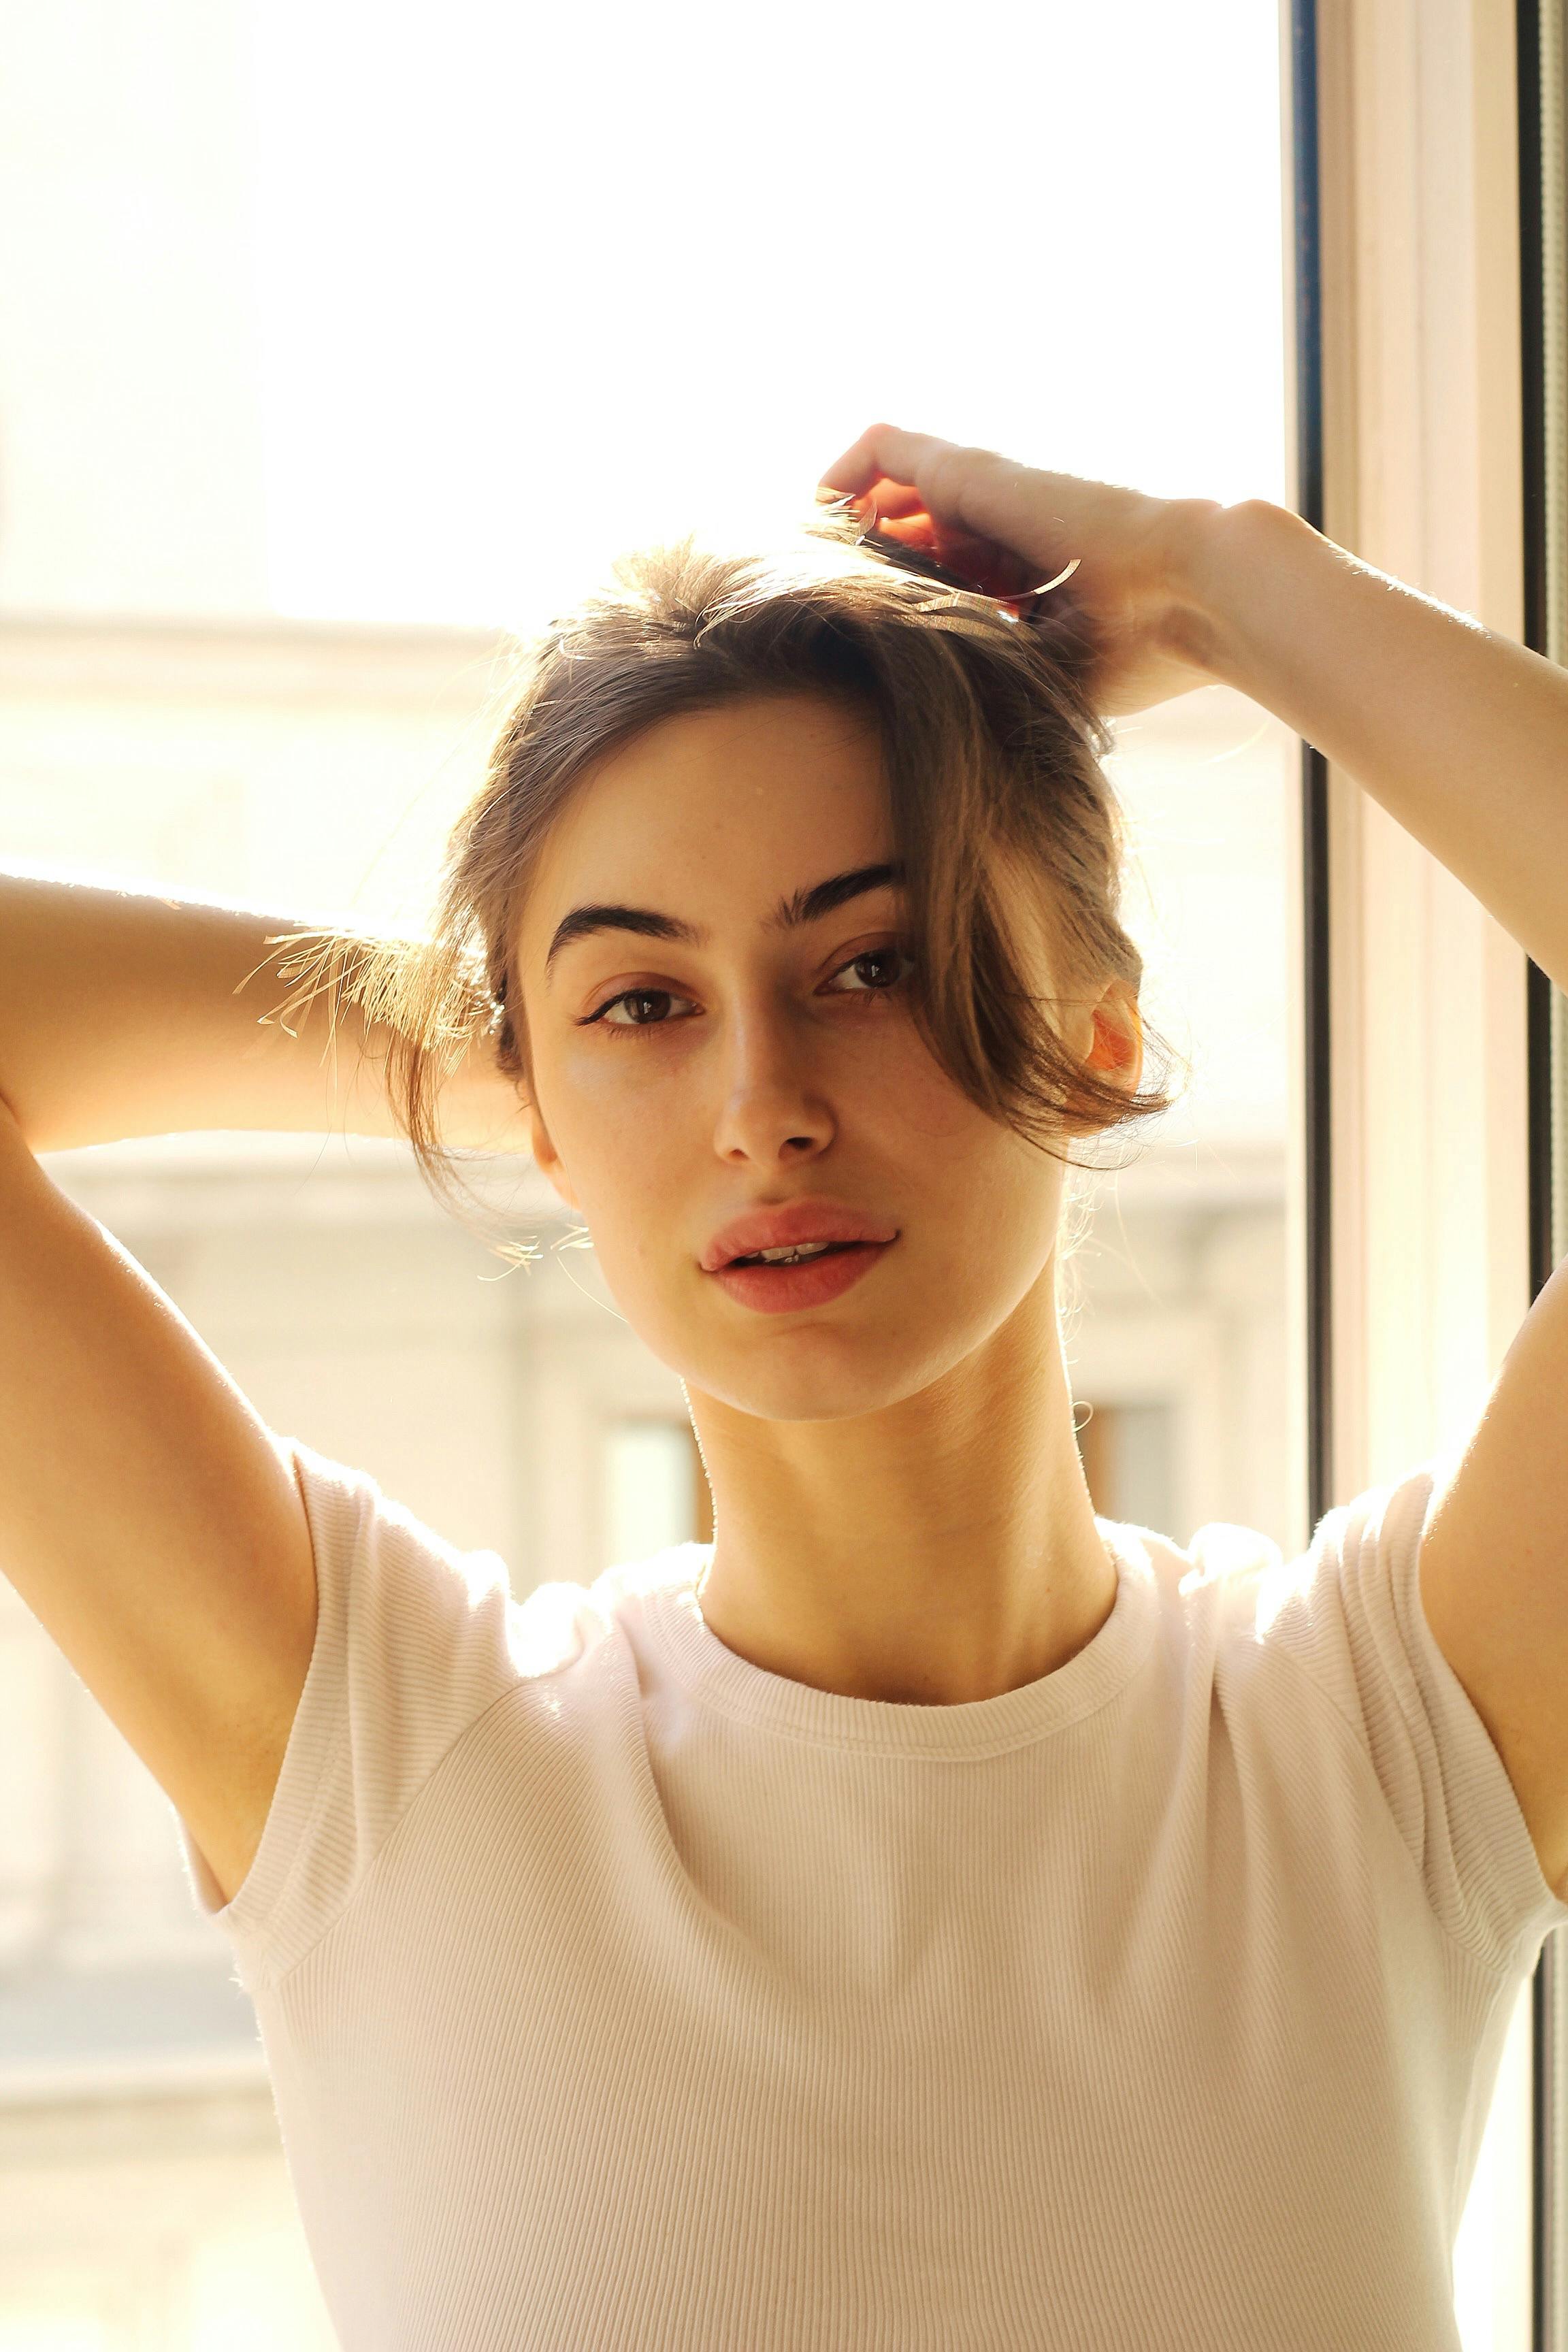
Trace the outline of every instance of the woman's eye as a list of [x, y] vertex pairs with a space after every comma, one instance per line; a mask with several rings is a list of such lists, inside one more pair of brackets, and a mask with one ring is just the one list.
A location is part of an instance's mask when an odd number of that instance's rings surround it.
[[[691, 1015], [697, 1009], [693, 1000], [668, 990], [649, 987], [621, 991], [584, 1019], [582, 1025], [598, 1024], [619, 1032], [666, 1025]], [[889, 993], [902, 983], [913, 968], [912, 959], [896, 946], [889, 945], [865, 951], [840, 967], [826, 985], [826, 992], [867, 996]]]
[[833, 976], [834, 992], [855, 993], [886, 992], [899, 985], [913, 969], [912, 959], [895, 945], [870, 950], [850, 961]]
[[626, 1028], [662, 1025], [668, 1021], [672, 1005], [689, 1006], [692, 1001], [660, 989], [635, 989], [623, 992], [606, 1002], [589, 1020], [615, 1028]]

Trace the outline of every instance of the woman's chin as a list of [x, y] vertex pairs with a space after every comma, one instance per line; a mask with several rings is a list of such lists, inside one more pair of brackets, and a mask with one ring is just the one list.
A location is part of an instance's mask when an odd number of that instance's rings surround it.
[[840, 1339], [831, 1346], [757, 1351], [750, 1361], [737, 1361], [734, 1352], [699, 1367], [689, 1362], [680, 1369], [689, 1388], [753, 1418], [786, 1423], [842, 1421], [893, 1407], [927, 1388], [963, 1354], [963, 1348], [890, 1350], [886, 1345], [847, 1345]]
[[914, 1298], [906, 1293], [868, 1314], [858, 1310], [858, 1289], [824, 1309], [805, 1316], [755, 1312], [740, 1323], [728, 1299], [716, 1318], [707, 1299], [622, 1298], [621, 1308], [639, 1338], [692, 1391], [747, 1416], [783, 1423], [838, 1422], [895, 1408], [969, 1367], [986, 1391], [1016, 1383], [1058, 1340], [1051, 1258], [1029, 1263], [1006, 1285], [964, 1285], [956, 1266], [942, 1267]]

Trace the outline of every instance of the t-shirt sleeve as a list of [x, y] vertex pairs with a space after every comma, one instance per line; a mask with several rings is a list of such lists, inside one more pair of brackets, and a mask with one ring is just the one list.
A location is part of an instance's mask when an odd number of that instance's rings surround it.
[[1507, 1770], [1484, 1723], [1443, 1654], [1426, 1620], [1417, 1574], [1421, 1539], [1444, 1466], [1436, 1459], [1324, 1516], [1304, 1557], [1274, 1569], [1263, 1579], [1258, 1625], [1260, 1639], [1290, 1653], [1348, 1722], [1370, 1759], [1378, 1787], [1424, 1885], [1433, 1912], [1447, 1935], [1485, 1966], [1500, 1972], [1529, 1965], [1546, 1932], [1568, 1920], [1568, 1906], [1549, 1885]]
[[183, 1818], [179, 1829], [196, 1903], [228, 1933], [247, 1987], [277, 1981], [341, 1916], [402, 1817], [456, 1742], [519, 1678], [510, 1639], [513, 1611], [505, 1565], [493, 1551], [459, 1551], [385, 1496], [372, 1477], [325, 1459], [295, 1439], [288, 1441], [306, 1508], [318, 1581], [318, 1620], [311, 1657], [263, 1832], [249, 1873], [227, 1906]]

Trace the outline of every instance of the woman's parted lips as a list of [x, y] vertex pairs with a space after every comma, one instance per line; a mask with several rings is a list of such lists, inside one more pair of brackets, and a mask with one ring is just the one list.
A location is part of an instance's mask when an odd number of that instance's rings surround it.
[[773, 1208], [754, 1211], [721, 1229], [704, 1248], [700, 1262], [704, 1272], [719, 1272], [736, 1259], [765, 1250], [811, 1244], [855, 1243], [887, 1244], [897, 1238], [899, 1228], [889, 1222], [829, 1201], [803, 1199]]

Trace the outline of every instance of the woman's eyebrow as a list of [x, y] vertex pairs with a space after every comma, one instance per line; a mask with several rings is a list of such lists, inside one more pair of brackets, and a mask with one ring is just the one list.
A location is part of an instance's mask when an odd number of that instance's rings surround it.
[[705, 934], [692, 925], [656, 910], [613, 903], [590, 903], [571, 910], [556, 927], [545, 960], [546, 972], [560, 950], [573, 942], [604, 930], [627, 931], [661, 940], [700, 943]]
[[[569, 944], [604, 930], [617, 930], [666, 940], [700, 945], [708, 936], [700, 928], [655, 909], [614, 903], [588, 903], [571, 910], [556, 927], [545, 960], [546, 972], [560, 950]], [[819, 920], [857, 897], [903, 881], [903, 867], [898, 861], [847, 870], [780, 900], [769, 922], [772, 928], [791, 929]]]
[[905, 877], [902, 864], [891, 861], [850, 870], [829, 878], [779, 902], [770, 924], [775, 928], [788, 929], [818, 920], [856, 898], [880, 887], [900, 884]]

